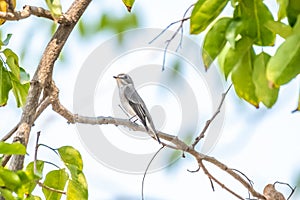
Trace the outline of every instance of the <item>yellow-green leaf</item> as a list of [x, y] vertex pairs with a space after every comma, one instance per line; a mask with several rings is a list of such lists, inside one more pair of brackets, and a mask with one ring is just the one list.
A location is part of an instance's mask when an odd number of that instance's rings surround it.
[[17, 77], [18, 80], [20, 80], [20, 69], [18, 56], [10, 49], [6, 48], [3, 52], [6, 58], [6, 63], [10, 69], [12, 73], [15, 77]]
[[62, 14], [62, 7], [60, 1], [61, 0], [46, 0], [47, 5], [54, 19], [58, 19]]
[[23, 84], [20, 83], [20, 82], [13, 79], [11, 81], [13, 94], [14, 94], [17, 104], [18, 107], [22, 107], [25, 104], [28, 92], [30, 85], [29, 83]]
[[128, 11], [129, 12], [131, 12], [131, 10], [133, 6], [135, 0], [122, 0]]
[[238, 96], [242, 98], [257, 108], [259, 107], [259, 102], [256, 96], [255, 91], [255, 86], [252, 79], [253, 75], [252, 66], [252, 55], [254, 54], [253, 49], [249, 49], [243, 56], [241, 60], [236, 66], [233, 70], [232, 73], [231, 78], [236, 92]]
[[198, 0], [193, 9], [190, 20], [190, 33], [193, 34], [198, 34], [205, 30], [210, 23], [220, 14], [226, 5], [227, 4], [227, 0]]
[[218, 20], [207, 33], [204, 39], [203, 49], [202, 52], [202, 56], [205, 67], [207, 69], [222, 50], [226, 43], [225, 37], [225, 33], [229, 23], [231, 22], [231, 18], [226, 17]]
[[271, 56], [266, 53], [262, 52], [255, 59], [253, 67], [253, 80], [255, 87], [255, 92], [258, 99], [260, 101], [268, 108], [272, 107], [277, 100], [279, 89], [277, 88], [271, 88], [269, 84], [269, 82], [266, 77], [266, 66]]
[[88, 198], [88, 192], [86, 188], [82, 187], [82, 185], [75, 181], [71, 180], [70, 179], [68, 186], [67, 193], [66, 198], [67, 196], [67, 200], [75, 200], [73, 199], [87, 200]]
[[293, 29], [293, 33], [285, 40], [285, 42], [280, 45], [275, 54], [270, 60], [268, 63], [267, 68], [267, 77], [273, 86], [278, 87], [283, 84], [287, 83], [292, 79], [296, 77], [300, 72], [300, 31], [299, 33], [300, 27], [300, 17], [299, 15], [297, 22], [294, 27]]
[[224, 61], [224, 65], [223, 69], [224, 69], [225, 78], [227, 78], [229, 74], [239, 62], [243, 59], [244, 55], [248, 52], [251, 47], [253, 43], [253, 40], [247, 37], [243, 37], [236, 43], [236, 47], [234, 48], [231, 47], [228, 51], [225, 57]]
[[238, 40], [238, 37], [241, 31], [242, 31], [243, 25], [242, 21], [238, 19], [234, 19], [236, 20], [232, 20], [230, 24], [229, 24], [227, 29], [225, 35], [226, 40], [228, 41], [233, 49], [235, 48], [236, 41]]
[[1, 39], [0, 41], [0, 48], [3, 46], [7, 46], [12, 36], [12, 34], [7, 34], [7, 35], [6, 39], [2, 41]]
[[286, 11], [289, 1], [290, 0], [277, 0], [277, 1], [279, 5], [279, 9], [277, 14], [278, 18], [278, 21], [280, 21], [284, 18], [286, 17]]
[[242, 25], [243, 29], [241, 32], [242, 37], [245, 36], [249, 37], [253, 39], [255, 44], [263, 46], [270, 46], [274, 45], [275, 39], [275, 34], [265, 27], [265, 24], [267, 21], [274, 20], [272, 14], [266, 5], [260, 0], [255, 0], [257, 1], [250, 0], [252, 1], [239, 1], [239, 3], [236, 9], [234, 14], [236, 18], [240, 18], [242, 22]]
[[24, 145], [20, 143], [15, 143], [9, 144], [11, 143], [0, 142], [0, 154], [5, 154], [10, 155], [14, 154], [21, 155], [25, 155], [26, 153], [26, 149]]
[[292, 28], [290, 26], [278, 21], [275, 21], [271, 20], [265, 23], [266, 28], [267, 28], [274, 33], [279, 35], [284, 38], [286, 38], [292, 34]]
[[83, 163], [81, 155], [78, 150], [77, 150], [71, 146], [63, 146], [58, 149], [59, 154], [61, 158], [67, 167], [71, 165], [75, 166], [78, 170], [82, 171], [83, 167]]
[[4, 67], [2, 62], [0, 60], [0, 106], [5, 106], [7, 103], [9, 91], [13, 88], [12, 87], [10, 78], [9, 73]]
[[16, 172], [6, 169], [2, 167], [0, 167], [0, 177], [5, 184], [5, 187], [9, 189], [14, 191], [17, 188], [21, 185], [21, 181], [19, 177]]
[[2, 197], [4, 197], [5, 200], [16, 200], [16, 198], [15, 198], [10, 190], [3, 188], [0, 187], [0, 193]]
[[[54, 170], [49, 172], [46, 176], [45, 180], [43, 184], [51, 188], [59, 190], [64, 190], [65, 186], [66, 183], [68, 179], [68, 175], [65, 170], [66, 169], [61, 169], [59, 170]], [[45, 188], [42, 189], [42, 190], [46, 198], [46, 199], [53, 200], [60, 200], [62, 195], [62, 194], [57, 192], [51, 191]]]

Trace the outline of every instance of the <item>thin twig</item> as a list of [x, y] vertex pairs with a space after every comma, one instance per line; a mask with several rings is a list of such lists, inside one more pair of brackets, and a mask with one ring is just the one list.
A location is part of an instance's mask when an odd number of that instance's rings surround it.
[[[235, 169], [230, 169], [237, 172], [244, 176], [248, 181], [251, 186], [253, 187], [253, 181], [247, 177], [244, 173], [239, 170]], [[251, 199], [251, 194], [248, 190], [248, 194], [249, 198], [247, 199]]]
[[205, 133], [208, 129], [210, 125], [216, 117], [221, 111], [222, 106], [224, 102], [226, 96], [230, 89], [232, 85], [232, 83], [228, 88], [225, 93], [222, 94], [222, 97], [219, 105], [217, 109], [211, 118], [208, 120], [207, 121], [205, 126], [198, 137], [196, 137], [194, 143], [193, 142], [192, 146], [194, 149], [195, 147], [202, 138], [204, 138], [205, 134]]
[[200, 168], [201, 169], [199, 165], [198, 164], [198, 168], [195, 170], [191, 170], [187, 169], [188, 172], [193, 173], [199, 172]]
[[62, 194], [66, 195], [66, 192], [64, 191], [52, 188], [46, 185], [45, 185], [39, 181], [37, 181], [37, 183], [39, 186], [44, 188], [50, 191]]
[[36, 163], [37, 165], [36, 161], [37, 163], [37, 154], [39, 145], [38, 144], [40, 135], [40, 131], [38, 131], [37, 134], [36, 142], [34, 156], [34, 170], [33, 170], [35, 175], [36, 173], [37, 175], [37, 168]]
[[291, 190], [291, 192], [288, 198], [286, 199], [289, 200], [291, 196], [292, 196], [295, 191], [296, 187], [292, 188], [294, 187], [292, 187], [287, 183], [276, 181], [273, 185], [275, 189], [275, 185], [278, 183], [279, 184], [287, 185]]
[[154, 159], [158, 154], [165, 146], [160, 147], [159, 149], [153, 156], [150, 160], [147, 166], [143, 175], [142, 184], [142, 188], [141, 192], [142, 196], [142, 200], [144, 200], [144, 188], [145, 178], [148, 170], [151, 164]]
[[215, 190], [213, 182], [211, 178], [209, 177], [210, 182], [213, 192], [215, 192]]
[[[42, 146], [38, 144], [40, 136], [40, 131], [38, 131], [37, 134], [36, 145], [35, 145], [34, 162], [34, 174], [37, 174], [37, 168], [36, 164], [37, 160], [37, 154], [39, 146]], [[44, 188], [50, 191], [59, 193], [63, 194], [67, 194], [66, 193], [65, 191], [55, 189], [43, 184], [43, 183], [37, 180], [36, 182], [39, 186]], [[51, 164], [59, 168], [58, 166], [52, 163]], [[51, 162], [46, 162], [49, 163]], [[44, 144], [43, 146], [45, 146]], [[51, 147], [50, 149], [52, 149]]]
[[57, 153], [56, 149], [44, 144], [39, 144], [39, 146], [42, 146], [47, 148], [51, 150], [57, 155], [59, 154]]
[[[211, 174], [206, 168], [201, 159], [199, 162], [198, 162], [200, 166], [203, 170], [204, 172], [208, 177], [210, 179], [217, 183], [217, 184], [226, 190], [230, 193], [237, 197], [239, 199], [243, 200], [244, 198], [239, 195], [232, 190], [230, 189], [226, 186], [220, 181]], [[214, 191], [214, 186], [213, 189]]]
[[51, 162], [47, 161], [43, 161], [44, 163], [49, 164], [59, 169], [61, 168], [57, 165]]
[[163, 56], [162, 71], [164, 71], [165, 67], [166, 58], [166, 54], [169, 47], [169, 46], [176, 36], [178, 35], [179, 31], [181, 31], [181, 35], [179, 43], [176, 49], [176, 53], [181, 46], [182, 46], [183, 34], [183, 23], [191, 18], [186, 16], [188, 12], [195, 4], [191, 4], [193, 5], [189, 6], [187, 10], [185, 11], [183, 16], [182, 19], [171, 23], [152, 40], [148, 43], [150, 44], [152, 43], [168, 30], [169, 28], [175, 24], [180, 23], [179, 27], [176, 30], [173, 34], [169, 39], [165, 41], [166, 44], [164, 50]]

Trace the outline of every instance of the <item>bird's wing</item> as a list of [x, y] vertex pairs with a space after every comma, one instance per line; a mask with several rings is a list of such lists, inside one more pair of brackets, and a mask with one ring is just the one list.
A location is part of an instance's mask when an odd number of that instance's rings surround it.
[[132, 91], [130, 88], [126, 88], [124, 92], [125, 96], [129, 103], [132, 108], [139, 118], [143, 124], [144, 126], [147, 130], [148, 132], [147, 122], [146, 124], [146, 120], [147, 114], [146, 116], [147, 110], [145, 109], [147, 109], [142, 99], [139, 95], [136, 90]]

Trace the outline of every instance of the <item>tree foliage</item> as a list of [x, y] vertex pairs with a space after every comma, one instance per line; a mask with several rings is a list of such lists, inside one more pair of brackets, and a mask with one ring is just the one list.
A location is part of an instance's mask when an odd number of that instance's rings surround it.
[[[202, 57], [205, 67], [208, 69], [213, 61], [219, 57], [219, 64], [226, 78], [230, 76], [237, 95], [256, 107], [259, 107], [260, 101], [269, 108], [273, 106], [277, 99], [280, 86], [289, 82], [298, 75], [300, 71], [299, 48], [299, 42], [300, 32], [298, 27], [300, 22], [297, 17], [300, 13], [300, 5], [291, 0], [291, 1], [286, 0], [278, 1], [279, 5], [278, 15], [276, 20], [267, 6], [261, 0], [253, 1], [240, 1], [236, 0], [219, 2], [218, 0], [207, 1], [199, 0], [195, 5], [191, 17], [191, 34], [198, 34], [204, 30], [209, 29], [205, 37], [203, 46]], [[273, 57], [263, 50], [265, 46], [275, 46], [276, 35], [282, 36], [285, 40], [279, 47]], [[226, 4], [234, 9], [231, 17], [218, 17]], [[287, 17], [289, 24], [282, 22]]]

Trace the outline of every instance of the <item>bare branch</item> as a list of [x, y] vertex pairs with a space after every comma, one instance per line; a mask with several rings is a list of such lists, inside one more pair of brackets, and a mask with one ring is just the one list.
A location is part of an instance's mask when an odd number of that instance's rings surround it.
[[5, 141], [11, 137], [17, 130], [19, 126], [19, 123], [13, 127], [12, 130], [7, 133], [1, 140], [1, 141]]
[[[239, 199], [243, 200], [244, 198], [239, 195], [232, 190], [230, 189], [226, 186], [220, 181], [216, 178], [210, 173], [209, 172], [206, 168], [202, 161], [203, 160], [199, 160], [198, 162], [200, 167], [201, 167], [204, 172], [208, 177], [209, 179], [214, 181], [215, 182], [223, 188], [235, 196]], [[214, 191], [214, 188], [212, 185], [213, 189]]]
[[47, 19], [54, 20], [60, 24], [68, 24], [72, 22], [64, 14], [57, 19], [55, 20], [51, 14], [51, 12], [41, 7], [37, 7], [33, 6], [25, 5], [22, 11], [18, 11], [12, 12], [14, 11], [6, 12], [0, 12], [0, 18], [5, 19], [11, 21], [16, 21], [28, 18], [29, 17], [32, 15], [39, 17], [42, 17]]
[[192, 145], [193, 148], [195, 148], [195, 147], [202, 138], [204, 138], [205, 134], [205, 133], [208, 129], [210, 125], [212, 122], [220, 112], [226, 96], [230, 89], [232, 85], [230, 85], [228, 89], [227, 89], [225, 93], [222, 94], [222, 97], [219, 105], [217, 109], [213, 115], [209, 120], [207, 120], [206, 124], [199, 136], [195, 138], [195, 140], [193, 144]]
[[37, 174], [36, 161], [37, 163], [37, 154], [39, 145], [38, 144], [40, 135], [40, 131], [38, 131], [37, 134], [36, 143], [34, 155], [34, 169], [33, 170], [34, 174]]
[[[4, 157], [2, 159], [2, 164], [1, 162], [2, 166], [2, 167], [6, 166], [6, 165], [10, 159], [11, 157], [11, 155], [4, 155]], [[1, 200], [1, 199], [0, 198], [0, 200]]]
[[166, 40], [166, 45], [164, 49], [163, 60], [162, 67], [162, 71], [164, 70], [165, 66], [166, 58], [166, 54], [169, 46], [176, 36], [178, 35], [179, 31], [181, 31], [180, 41], [176, 49], [176, 51], [180, 48], [182, 44], [183, 32], [183, 23], [191, 18], [186, 16], [188, 12], [195, 4], [192, 4], [192, 5], [188, 7], [186, 11], [185, 11], [183, 16], [182, 19], [181, 19], [170, 24], [160, 33], [152, 40], [149, 43], [151, 44], [152, 43], [162, 35], [166, 31], [172, 26], [175, 24], [180, 23], [179, 27], [178, 27], [174, 33], [170, 38], [171, 39]]

